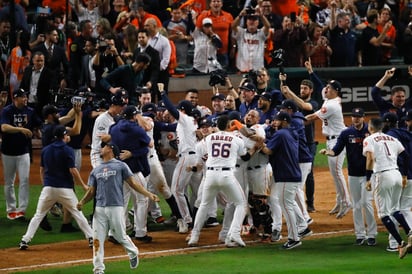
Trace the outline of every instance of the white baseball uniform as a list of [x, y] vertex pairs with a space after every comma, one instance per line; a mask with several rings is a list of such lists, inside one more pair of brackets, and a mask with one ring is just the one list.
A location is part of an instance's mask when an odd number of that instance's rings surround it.
[[179, 209], [184, 221], [188, 224], [192, 223], [192, 219], [189, 207], [186, 201], [185, 194], [186, 189], [193, 175], [193, 172], [185, 170], [187, 166], [192, 166], [196, 164], [196, 160], [195, 147], [197, 138], [195, 132], [197, 129], [197, 124], [194, 118], [180, 111], [179, 115], [178, 124], [176, 130], [178, 141], [178, 155], [179, 159], [177, 163], [173, 174], [171, 190], [176, 199]]
[[222, 191], [227, 197], [229, 201], [233, 202], [235, 206], [234, 217], [226, 239], [228, 243], [234, 240], [237, 242], [241, 241], [240, 234], [240, 229], [246, 210], [246, 198], [240, 185], [237, 181], [233, 172], [235, 167], [238, 155], [246, 155], [246, 149], [243, 141], [232, 133], [220, 131], [207, 136], [205, 141], [208, 157], [206, 164], [207, 170], [205, 176], [204, 187], [202, 195], [200, 207], [197, 213], [189, 245], [198, 243], [200, 231], [206, 219], [208, 207], [219, 191]]
[[92, 137], [92, 141], [90, 155], [91, 164], [93, 168], [94, 168], [101, 164], [102, 160], [100, 156], [101, 142], [101, 135], [104, 134], [108, 134], [110, 126], [114, 124], [115, 123], [114, 118], [110, 115], [108, 111], [106, 111], [97, 117], [93, 128]]
[[374, 194], [375, 202], [377, 209], [378, 217], [381, 218], [387, 216], [391, 216], [394, 212], [399, 211], [400, 205], [400, 200], [402, 189], [402, 176], [398, 169], [397, 161], [398, 155], [404, 151], [404, 148], [400, 142], [395, 138], [381, 132], [377, 132], [364, 139], [363, 146], [364, 144], [363, 153], [365, 157], [367, 152], [373, 152], [374, 161], [372, 186], [372, 190]]
[[[346, 129], [344, 122], [340, 98], [337, 97], [333, 99], [325, 99], [321, 109], [316, 112], [316, 114], [322, 121], [322, 132], [326, 137], [327, 141], [326, 143], [327, 149], [332, 149], [335, 145], [337, 141], [337, 138], [344, 129]], [[345, 207], [350, 207], [351, 205], [350, 198], [345, 178], [342, 171], [342, 168], [346, 154], [345, 150], [335, 157], [328, 157], [328, 163], [330, 172], [334, 180], [336, 191], [336, 201], [340, 208]]]

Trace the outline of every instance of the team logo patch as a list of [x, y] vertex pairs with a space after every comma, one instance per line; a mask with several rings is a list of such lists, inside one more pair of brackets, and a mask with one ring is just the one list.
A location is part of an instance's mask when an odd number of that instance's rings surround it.
[[368, 146], [368, 142], [366, 141], [364, 141], [363, 144], [364, 147]]
[[321, 109], [321, 113], [326, 113], [327, 112], [327, 108], [326, 107], [322, 107]]
[[76, 52], [77, 50], [77, 44], [72, 44], [70, 48], [70, 49], [72, 52]]

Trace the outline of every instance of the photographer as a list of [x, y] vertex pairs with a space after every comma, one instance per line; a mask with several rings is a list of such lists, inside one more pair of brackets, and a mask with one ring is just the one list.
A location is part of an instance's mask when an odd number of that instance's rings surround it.
[[106, 36], [104, 40], [99, 42], [97, 46], [97, 51], [93, 58], [93, 64], [92, 68], [94, 69], [96, 78], [96, 85], [94, 91], [97, 95], [97, 96], [101, 98], [105, 98], [105, 92], [103, 88], [100, 84], [100, 80], [105, 77], [115, 69], [120, 66], [124, 65], [124, 61], [119, 55], [118, 51], [116, 47], [114, 38], [110, 36]]
[[[412, 20], [411, 20], [404, 32], [403, 36], [404, 42], [404, 48], [407, 49], [412, 47]], [[404, 56], [404, 63], [407, 64], [412, 64], [412, 51], [410, 50], [404, 50], [403, 54]]]
[[217, 59], [217, 50], [222, 47], [222, 42], [217, 34], [214, 33], [212, 26], [212, 20], [209, 18], [205, 18], [202, 20], [202, 24], [201, 28], [196, 28], [192, 35], [194, 40], [195, 48], [193, 64], [193, 68], [194, 72], [208, 73], [215, 70], [219, 69], [220, 64], [216, 61]]
[[284, 65], [287, 67], [298, 67], [302, 66], [302, 62], [303, 56], [302, 52], [303, 44], [307, 39], [307, 34], [306, 30], [303, 26], [300, 17], [296, 18], [296, 13], [291, 13], [291, 16], [284, 16], [282, 23], [282, 29], [276, 30], [274, 36], [274, 42], [276, 49], [286, 49], [284, 52]]
[[[265, 42], [269, 33], [270, 24], [266, 17], [261, 13], [259, 8], [253, 9], [249, 7], [242, 10], [238, 17], [235, 18], [231, 25], [232, 31], [232, 37], [236, 39], [238, 50], [236, 61], [236, 66], [239, 71], [243, 72], [264, 67], [264, 58]], [[239, 26], [241, 17], [246, 18], [246, 29]], [[263, 23], [263, 28], [258, 28], [259, 23], [259, 18]], [[253, 13], [249, 13], [250, 9]]]

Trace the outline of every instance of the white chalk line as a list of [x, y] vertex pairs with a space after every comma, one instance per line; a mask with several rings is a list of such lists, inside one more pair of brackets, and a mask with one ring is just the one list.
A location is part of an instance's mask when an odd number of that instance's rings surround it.
[[[42, 264], [26, 266], [19, 267], [5, 268], [0, 269], [0, 271], [22, 271], [32, 269], [52, 267], [57, 267], [67, 265], [71, 265], [87, 263], [91, 263], [93, 259], [84, 259], [80, 260], [77, 260], [58, 262]], [[223, 247], [225, 244], [216, 244], [212, 245], [208, 245], [196, 247], [192, 247], [172, 249], [157, 251], [153, 251], [143, 252], [139, 253], [139, 256], [156, 255], [172, 253], [178, 253], [187, 250], [198, 250], [214, 248]], [[349, 230], [334, 231], [330, 232], [314, 233], [311, 235], [316, 236], [321, 236], [337, 234], [353, 232], [353, 229], [347, 229]], [[116, 256], [105, 257], [105, 260], [110, 260], [117, 259], [128, 258], [128, 255], [118, 255]], [[246, 241], [246, 243], [255, 243], [259, 241]]]

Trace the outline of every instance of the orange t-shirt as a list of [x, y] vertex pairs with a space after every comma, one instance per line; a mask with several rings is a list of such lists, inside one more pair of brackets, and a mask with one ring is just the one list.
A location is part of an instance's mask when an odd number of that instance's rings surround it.
[[222, 11], [219, 16], [214, 16], [210, 10], [201, 12], [198, 17], [196, 22], [196, 26], [200, 29], [202, 28], [202, 20], [205, 18], [211, 18], [212, 22], [213, 31], [219, 36], [222, 42], [222, 48], [217, 50], [217, 54], [227, 54], [228, 52], [229, 38], [231, 26], [233, 19], [232, 15], [228, 12]]

